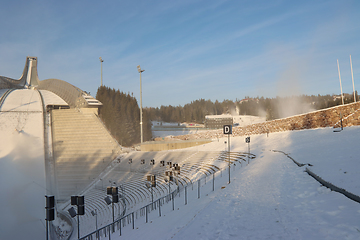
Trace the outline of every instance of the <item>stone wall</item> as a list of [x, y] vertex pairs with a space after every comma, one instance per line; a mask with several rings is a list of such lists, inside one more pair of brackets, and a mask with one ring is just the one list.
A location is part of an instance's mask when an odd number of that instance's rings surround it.
[[[343, 127], [346, 127], [356, 125], [360, 125], [360, 102], [358, 102], [339, 106], [290, 117], [281, 119], [279, 119], [251, 125], [244, 127], [234, 127], [232, 136], [239, 136], [259, 134], [264, 134], [268, 133], [286, 131], [307, 129], [329, 127], [340, 127], [341, 123], [340, 119], [342, 118]], [[206, 131], [196, 134], [184, 135], [171, 138], [174, 140], [207, 139], [212, 139], [224, 137], [223, 130], [214, 130]], [[164, 139], [168, 141], [172, 139]]]

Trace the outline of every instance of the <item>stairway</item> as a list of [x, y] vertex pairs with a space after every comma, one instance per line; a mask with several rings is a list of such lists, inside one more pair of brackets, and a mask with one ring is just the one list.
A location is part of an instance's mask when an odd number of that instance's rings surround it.
[[71, 195], [76, 195], [91, 183], [121, 152], [121, 148], [105, 128], [93, 111], [86, 111], [86, 109], [61, 109], [52, 111], [52, 125], [53, 147], [55, 163], [55, 171], [58, 190], [57, 198], [58, 202], [64, 202], [69, 200]]

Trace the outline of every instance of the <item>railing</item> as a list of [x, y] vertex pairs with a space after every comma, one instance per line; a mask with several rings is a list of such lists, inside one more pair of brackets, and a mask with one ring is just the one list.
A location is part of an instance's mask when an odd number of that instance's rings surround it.
[[[215, 179], [226, 175], [228, 167], [217, 170], [208, 175], [204, 174], [203, 177], [191, 182], [184, 186], [178, 186], [176, 190], [165, 196], [159, 198], [152, 203], [147, 204], [139, 209], [124, 216], [107, 225], [92, 232], [78, 239], [88, 240], [92, 240], [94, 239], [99, 240], [105, 238], [111, 239], [111, 235], [118, 231], [120, 236], [122, 235], [123, 228], [129, 225], [135, 230], [135, 223], [136, 219], [140, 218], [144, 218], [146, 224], [149, 222], [150, 213], [154, 211], [158, 211], [159, 218], [163, 213], [165, 205], [166, 204], [171, 202], [172, 206], [172, 211], [176, 210], [175, 209], [175, 200], [176, 196], [183, 194], [184, 198], [184, 205], [187, 205], [188, 201], [188, 187], [192, 187], [192, 192], [196, 188], [197, 192], [196, 197], [201, 199], [201, 188], [205, 186], [208, 182], [207, 194], [208, 193], [215, 190]], [[233, 172], [236, 167], [241, 168], [242, 164], [239, 167], [232, 163], [231, 167]], [[256, 155], [250, 154], [251, 155], [250, 159], [254, 159]], [[246, 159], [239, 160], [246, 162]], [[235, 161], [231, 162], [235, 164]], [[223, 173], [224, 170], [226, 170], [224, 174]], [[225, 181], [226, 177], [223, 181]]]

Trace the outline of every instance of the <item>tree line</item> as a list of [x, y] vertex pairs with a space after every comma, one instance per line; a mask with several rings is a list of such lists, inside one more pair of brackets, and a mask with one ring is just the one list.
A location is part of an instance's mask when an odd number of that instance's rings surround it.
[[[234, 101], [230, 100], [225, 100], [221, 102], [202, 99], [197, 100], [183, 106], [163, 106], [155, 108], [145, 108], [150, 120], [154, 120], [168, 122], [188, 122], [203, 123], [206, 115], [210, 115], [233, 114], [259, 116], [264, 117], [268, 120], [272, 120], [304, 113], [327, 108], [339, 105], [342, 103], [340, 96], [330, 95], [299, 95], [301, 96], [267, 98], [261, 97], [252, 98], [247, 96], [243, 99]], [[344, 103], [350, 103], [354, 101], [352, 94], [344, 94]], [[356, 98], [358, 99], [357, 91], [356, 93]]]
[[[123, 146], [131, 146], [140, 142], [140, 110], [136, 99], [132, 96], [123, 92], [103, 86], [98, 88], [96, 97], [103, 105], [99, 111], [99, 116], [118, 143]], [[146, 111], [143, 111], [143, 133], [144, 141], [151, 140], [152, 136], [151, 127], [151, 122]]]
[[[205, 115], [219, 115], [224, 114], [261, 116], [266, 118], [266, 120], [272, 120], [336, 106], [342, 104], [341, 96], [332, 95], [300, 95], [302, 96], [280, 97], [271, 98], [257, 97], [254, 98], [247, 96], [243, 99], [234, 101], [230, 100], [218, 101], [212, 102], [211, 100], [199, 99], [183, 106], [163, 106], [155, 108], [143, 108], [143, 127], [144, 141], [152, 140], [151, 121], [175, 122], [204, 123]], [[102, 86], [97, 91], [96, 98], [104, 105], [100, 108], [99, 115], [107, 128], [119, 143], [124, 146], [131, 146], [140, 142], [140, 111], [137, 101], [132, 95]], [[352, 94], [344, 94], [344, 103], [350, 103], [354, 101]], [[359, 99], [356, 91], [356, 99]]]

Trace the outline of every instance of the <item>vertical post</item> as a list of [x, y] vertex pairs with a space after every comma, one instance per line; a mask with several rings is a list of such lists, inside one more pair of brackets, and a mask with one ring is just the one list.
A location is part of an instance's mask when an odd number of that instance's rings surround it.
[[45, 217], [46, 225], [46, 240], [50, 239], [49, 238], [49, 222], [54, 220], [55, 218], [55, 197], [53, 196], [49, 196], [45, 195], [46, 201], [45, 209], [46, 213], [46, 219]]
[[145, 71], [140, 68], [140, 65], [137, 66], [138, 71], [140, 74], [140, 122], [141, 138], [141, 145], [143, 142], [143, 129], [142, 108], [142, 84], [141, 73]]
[[351, 70], [352, 80], [353, 88], [354, 102], [356, 102], [356, 97], [354, 83], [353, 70], [352, 66], [352, 62], [351, 55], [350, 56], [350, 62]]
[[213, 172], [213, 190], [214, 192], [215, 180], [215, 172]]
[[148, 204], [145, 208], [146, 214], [146, 223], [148, 223]]
[[230, 136], [228, 133], [228, 157], [229, 171], [229, 184], [231, 182], [230, 177]]
[[152, 199], [151, 204], [151, 208], [153, 211], [153, 187], [151, 187], [151, 193]]
[[174, 210], [174, 191], [172, 194], [172, 202], [173, 212]]
[[119, 227], [120, 237], [122, 234], [122, 228], [121, 223], [122, 225], [122, 219], [120, 219], [120, 229]]
[[344, 105], [343, 93], [342, 90], [341, 78], [339, 64], [338, 58], [337, 61], [338, 70], [340, 85], [341, 93], [342, 105]]
[[341, 130], [343, 130], [343, 125], [342, 118], [342, 114], [340, 110], [340, 120], [341, 126]]
[[141, 127], [140, 125], [141, 129], [141, 143], [143, 143], [143, 126], [142, 111], [142, 84], [141, 75], [141, 71], [140, 73], [140, 123]]
[[114, 202], [112, 202], [112, 212], [113, 222], [114, 224]]
[[120, 219], [120, 229], [119, 227], [120, 233], [120, 237], [121, 235], [121, 223], [122, 219]]
[[135, 225], [133, 224], [135, 224], [134, 213], [133, 211], [132, 214], [132, 225], [134, 230]]
[[46, 220], [46, 240], [49, 240], [49, 233], [48, 229], [49, 221]]
[[185, 186], [185, 205], [187, 205], [187, 186]]
[[80, 229], [79, 224], [80, 226], [79, 219], [79, 215], [77, 214], [78, 228], [78, 239], [80, 239]]
[[200, 198], [200, 178], [198, 181], [198, 198]]
[[[95, 225], [96, 223], [95, 227], [96, 225], [96, 231], [98, 229], [97, 226], [97, 209], [95, 209]], [[97, 238], [98, 238], [98, 237], [97, 236]]]
[[160, 204], [161, 206], [160, 200], [159, 198], [158, 202], [159, 208], [159, 215], [161, 218], [161, 207]]

